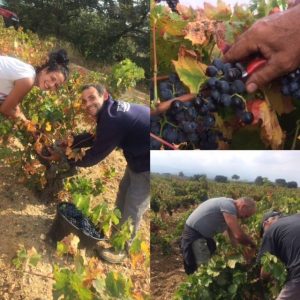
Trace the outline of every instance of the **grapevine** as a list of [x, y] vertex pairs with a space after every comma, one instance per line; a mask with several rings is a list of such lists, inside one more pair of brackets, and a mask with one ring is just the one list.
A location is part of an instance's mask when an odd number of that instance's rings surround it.
[[[265, 62], [262, 58], [258, 57], [232, 64], [222, 62], [222, 54], [236, 39], [241, 34], [257, 20], [267, 15], [287, 8], [287, 3], [267, 0], [247, 7], [236, 5], [232, 8], [220, 0], [216, 6], [206, 3], [203, 8], [193, 9], [177, 3], [175, 11], [157, 3], [152, 5], [151, 16], [153, 32], [152, 46], [155, 74], [150, 91], [152, 100], [151, 133], [151, 149], [155, 150], [164, 149], [275, 149], [296, 149], [300, 146], [297, 142], [298, 131], [296, 122], [300, 118], [299, 103], [299, 69], [293, 72], [252, 94], [247, 93], [245, 87], [245, 79]], [[151, 94], [157, 85], [159, 94]]]

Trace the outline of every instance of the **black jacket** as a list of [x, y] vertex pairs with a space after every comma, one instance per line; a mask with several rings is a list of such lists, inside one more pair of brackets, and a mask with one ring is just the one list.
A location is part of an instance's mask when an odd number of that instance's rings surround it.
[[83, 159], [73, 163], [77, 166], [82, 167], [88, 167], [96, 164], [102, 160], [108, 155], [117, 147], [122, 149], [129, 168], [133, 171], [138, 173], [150, 170], [150, 147], [149, 143], [150, 123], [150, 111], [149, 107], [115, 100], [110, 97], [104, 103], [97, 117], [97, 127], [95, 136], [89, 133], [78, 135], [74, 137], [73, 148], [91, 147], [87, 150]]

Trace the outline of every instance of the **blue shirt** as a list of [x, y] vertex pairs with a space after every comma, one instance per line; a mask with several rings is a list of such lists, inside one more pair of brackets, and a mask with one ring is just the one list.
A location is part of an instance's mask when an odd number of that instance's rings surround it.
[[86, 153], [82, 160], [73, 163], [80, 167], [88, 167], [96, 164], [102, 160], [108, 155], [117, 147], [122, 149], [129, 168], [133, 171], [138, 173], [150, 170], [150, 146], [149, 142], [150, 126], [150, 108], [146, 106], [119, 101], [117, 101], [109, 97], [104, 103], [97, 117], [96, 136], [88, 133], [79, 135], [74, 137], [73, 148], [92, 147]]

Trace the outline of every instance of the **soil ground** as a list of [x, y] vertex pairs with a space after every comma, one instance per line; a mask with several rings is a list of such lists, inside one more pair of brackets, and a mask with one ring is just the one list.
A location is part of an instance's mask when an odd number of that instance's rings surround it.
[[[163, 254], [162, 248], [160, 244], [151, 244], [151, 296], [156, 300], [169, 300], [173, 299], [175, 292], [179, 286], [183, 282], [187, 280], [187, 276], [184, 270], [183, 263], [182, 255], [180, 249], [180, 237], [171, 242], [171, 254]], [[183, 211], [179, 210], [178, 212], [174, 212], [172, 217], [163, 216], [163, 222], [167, 228], [175, 228], [182, 216]], [[162, 236], [168, 233], [164, 230], [160, 230], [154, 233], [158, 236]], [[151, 226], [151, 230], [154, 228]], [[153, 234], [151, 231], [151, 236]]]

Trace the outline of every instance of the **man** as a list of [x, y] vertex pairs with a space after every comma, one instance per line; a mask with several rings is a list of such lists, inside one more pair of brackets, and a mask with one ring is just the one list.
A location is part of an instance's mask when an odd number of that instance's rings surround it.
[[[262, 225], [261, 234], [263, 238], [260, 250], [258, 255], [257, 262], [259, 262], [264, 253], [268, 252], [278, 257], [286, 266], [288, 273], [287, 281], [276, 300], [298, 300], [300, 293], [300, 214], [296, 214], [289, 216], [282, 216], [280, 212], [273, 211], [265, 214], [262, 221]], [[262, 267], [261, 272], [261, 277], [266, 278], [269, 274], [265, 272]]]
[[254, 242], [248, 235], [244, 233], [239, 224], [238, 219], [248, 218], [254, 214], [256, 210], [256, 205], [254, 199], [247, 197], [243, 197], [236, 200], [224, 197], [212, 198], [200, 204], [187, 219], [181, 241], [181, 246], [183, 254], [185, 270], [187, 274], [191, 274], [195, 272], [200, 265], [207, 263], [216, 249], [216, 245], [213, 238], [217, 233], [221, 233], [227, 231], [229, 237], [234, 247], [238, 243], [252, 248], [256, 247]]
[[247, 91], [250, 93], [254, 92], [259, 87], [263, 87], [274, 79], [293, 71], [299, 67], [300, 63], [300, 37], [299, 33], [300, 21], [300, 9], [299, 0], [292, 2], [293, 7], [283, 12], [273, 14], [259, 20], [240, 36], [237, 41], [226, 53], [224, 57], [225, 61], [229, 62], [240, 61], [249, 57], [253, 54], [261, 54], [267, 60], [267, 64], [256, 71], [249, 77], [246, 83]]
[[[149, 143], [150, 121], [150, 111], [148, 107], [141, 105], [133, 104], [115, 100], [108, 94], [103, 86], [95, 84], [83, 86], [82, 93], [83, 106], [88, 115], [95, 119], [97, 124], [95, 136], [88, 133], [79, 135], [74, 137], [73, 148], [90, 147], [83, 158], [73, 164], [79, 167], [88, 167], [96, 164], [102, 160], [113, 151], [117, 147], [122, 149], [127, 163], [125, 173], [120, 184], [116, 202], [116, 206], [122, 212], [121, 224], [131, 217], [134, 227], [133, 237], [136, 234], [142, 217], [148, 206], [150, 201], [150, 152]], [[122, 261], [125, 255], [124, 253], [115, 253], [111, 249], [103, 250], [99, 253], [102, 258], [114, 263]]]

